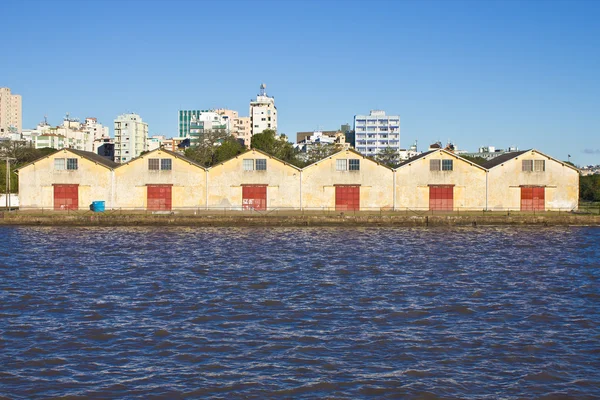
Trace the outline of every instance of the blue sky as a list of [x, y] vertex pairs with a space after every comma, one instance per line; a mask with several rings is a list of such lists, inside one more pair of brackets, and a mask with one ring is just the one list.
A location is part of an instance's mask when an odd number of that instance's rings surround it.
[[266, 82], [268, 95], [274, 95], [279, 113], [279, 131], [293, 138], [298, 130], [333, 129], [374, 108], [401, 115], [401, 145], [406, 148], [416, 139], [421, 150], [435, 140], [452, 141], [462, 148], [474, 151], [480, 146], [536, 148], [560, 159], [570, 159], [580, 165], [600, 162], [600, 2], [516, 1], [497, 2], [485, 1], [254, 1], [4, 1], [0, 3], [3, 60], [0, 64], [0, 84], [23, 96], [24, 128], [32, 128], [47, 115], [50, 123], [59, 124], [66, 112], [81, 118], [93, 116], [112, 128], [113, 119], [122, 112], [138, 112], [149, 125], [151, 134], [177, 135], [177, 110], [228, 107], [248, 116], [248, 101], [257, 94], [260, 83]]

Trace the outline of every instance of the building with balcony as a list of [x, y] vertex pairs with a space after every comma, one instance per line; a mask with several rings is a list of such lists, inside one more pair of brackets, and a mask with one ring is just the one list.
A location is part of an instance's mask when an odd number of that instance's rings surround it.
[[256, 98], [250, 102], [249, 114], [251, 126], [251, 136], [261, 133], [265, 130], [270, 129], [277, 132], [277, 109], [274, 103], [274, 97], [269, 97], [266, 92], [266, 86], [263, 82], [260, 87], [260, 91]]
[[20, 95], [12, 94], [10, 88], [0, 88], [0, 136], [6, 137], [10, 134], [20, 134], [22, 130], [22, 99]]
[[400, 116], [390, 116], [386, 115], [385, 111], [377, 110], [371, 110], [369, 115], [356, 115], [354, 118], [355, 144], [355, 149], [366, 156], [375, 156], [378, 152], [387, 147], [390, 147], [399, 151], [400, 149]]
[[114, 153], [114, 161], [118, 163], [125, 163], [136, 157], [140, 156], [143, 151], [147, 151], [148, 145], [148, 124], [144, 122], [139, 115], [131, 113], [132, 114], [123, 114], [117, 117], [114, 121], [115, 144]]

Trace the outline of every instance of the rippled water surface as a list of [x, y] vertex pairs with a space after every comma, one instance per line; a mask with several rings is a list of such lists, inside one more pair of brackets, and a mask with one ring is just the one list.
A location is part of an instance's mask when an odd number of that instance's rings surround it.
[[560, 396], [589, 397], [600, 395], [600, 228], [583, 227], [547, 228], [360, 228], [83, 228], [5, 227], [0, 229], [0, 395], [12, 398], [52, 397], [57, 396], [160, 398], [254, 398], [275, 397], [386, 398], [431, 396], [467, 398]]

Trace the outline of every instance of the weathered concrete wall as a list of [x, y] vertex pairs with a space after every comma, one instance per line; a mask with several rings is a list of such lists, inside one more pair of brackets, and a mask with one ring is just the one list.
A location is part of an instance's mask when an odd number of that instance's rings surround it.
[[[486, 184], [486, 170], [464, 160], [450, 153], [440, 150], [395, 169], [396, 179], [396, 203], [398, 209], [407, 208], [417, 210], [429, 210], [429, 185], [454, 185], [454, 208], [461, 210], [485, 210]], [[430, 163], [431, 159], [448, 160], [453, 160], [453, 171], [430, 171]]]
[[[493, 210], [501, 210], [505, 209], [520, 210], [521, 200], [521, 185], [545, 186], [545, 202], [546, 210], [570, 210], [578, 208], [579, 190], [579, 173], [568, 165], [556, 161], [536, 151], [533, 150], [509, 160], [502, 164], [491, 168], [488, 174], [488, 209]], [[545, 172], [522, 172], [522, 160], [545, 160]]]
[[[390, 169], [362, 156], [354, 151], [343, 151], [309, 166], [302, 170], [302, 207], [307, 209], [320, 208], [335, 209], [335, 185], [360, 185], [360, 210], [375, 209], [393, 209], [393, 190], [394, 172]], [[356, 171], [349, 170], [341, 171], [336, 170], [336, 163], [337, 159], [360, 159], [360, 170]]]
[[[290, 165], [280, 161], [256, 150], [251, 150], [230, 160], [212, 167], [208, 171], [208, 208], [242, 208], [242, 185], [267, 185], [267, 209], [282, 208], [300, 208], [300, 170]], [[266, 159], [267, 169], [263, 171], [259, 170], [245, 171], [243, 165], [243, 159]]]
[[[115, 170], [115, 208], [132, 208], [145, 209], [147, 205], [147, 185], [156, 184], [172, 184], [172, 208], [198, 208], [206, 206], [206, 173], [204, 169], [192, 163], [163, 151], [159, 150], [140, 157], [120, 167]], [[172, 159], [172, 170], [149, 170], [148, 159]]]
[[[111, 207], [111, 191], [112, 171], [108, 168], [66, 150], [62, 150], [47, 157], [42, 158], [19, 170], [19, 197], [21, 209], [32, 208], [54, 208], [54, 184], [78, 184], [79, 208], [87, 209], [92, 201], [106, 201], [106, 207]], [[79, 167], [75, 170], [55, 170], [54, 162], [58, 158], [77, 158]]]

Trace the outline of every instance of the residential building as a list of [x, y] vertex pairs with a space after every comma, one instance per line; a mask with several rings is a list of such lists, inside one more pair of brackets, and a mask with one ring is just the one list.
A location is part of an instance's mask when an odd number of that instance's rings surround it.
[[400, 116], [390, 116], [386, 115], [385, 111], [377, 110], [371, 110], [369, 115], [356, 115], [354, 118], [355, 144], [355, 149], [361, 153], [368, 156], [375, 156], [378, 152], [387, 147], [400, 150]]
[[[28, 138], [32, 141], [35, 148], [41, 148], [48, 147], [58, 149], [65, 147], [90, 152], [95, 152], [95, 141], [100, 138], [109, 136], [109, 129], [98, 122], [96, 118], [88, 117], [83, 124], [76, 118], [71, 118], [68, 113], [63, 120], [62, 125], [56, 126], [52, 126], [45, 120], [39, 124], [34, 130], [24, 130], [22, 135], [25, 140]], [[63, 137], [59, 140], [55, 137]]]
[[117, 117], [114, 121], [115, 147], [115, 162], [120, 163], [125, 163], [139, 156], [143, 151], [147, 151], [148, 145], [148, 124], [144, 122], [140, 116], [136, 114], [131, 113], [129, 114], [123, 114]]
[[213, 110], [204, 110], [197, 116], [193, 116], [190, 122], [189, 133], [189, 137], [191, 140], [192, 145], [196, 144], [200, 141], [203, 134], [207, 132], [222, 131], [229, 134], [230, 130], [230, 123], [229, 116], [220, 114]]
[[4, 137], [11, 133], [15, 133], [20, 134], [22, 130], [22, 99], [20, 95], [12, 94], [10, 88], [0, 88], [0, 137]]
[[346, 143], [346, 137], [344, 133], [340, 131], [315, 131], [309, 136], [305, 136], [303, 132], [298, 132], [297, 137], [303, 139], [293, 146], [306, 154], [313, 146], [330, 145], [336, 145], [340, 150], [344, 149], [345, 150], [349, 149], [349, 143]]
[[262, 133], [264, 130], [269, 129], [277, 131], [277, 110], [275, 106], [275, 102], [274, 97], [269, 97], [266, 92], [266, 86], [263, 82], [260, 87], [260, 91], [256, 98], [250, 102], [249, 114], [251, 126], [251, 135]]
[[404, 161], [416, 156], [419, 154], [417, 147], [417, 141], [416, 141], [408, 148], [410, 149], [401, 149], [399, 150], [400, 160]]
[[106, 158], [112, 161], [114, 160], [114, 150], [115, 146], [114, 139], [108, 136], [104, 136], [94, 140], [93, 153], [97, 154]]
[[203, 111], [204, 110], [179, 110], [179, 137], [189, 137], [190, 133], [190, 125], [192, 118], [198, 118]]
[[248, 148], [250, 148], [251, 142], [252, 133], [251, 128], [251, 117], [237, 117], [232, 120], [231, 130], [231, 134], [233, 135]]

